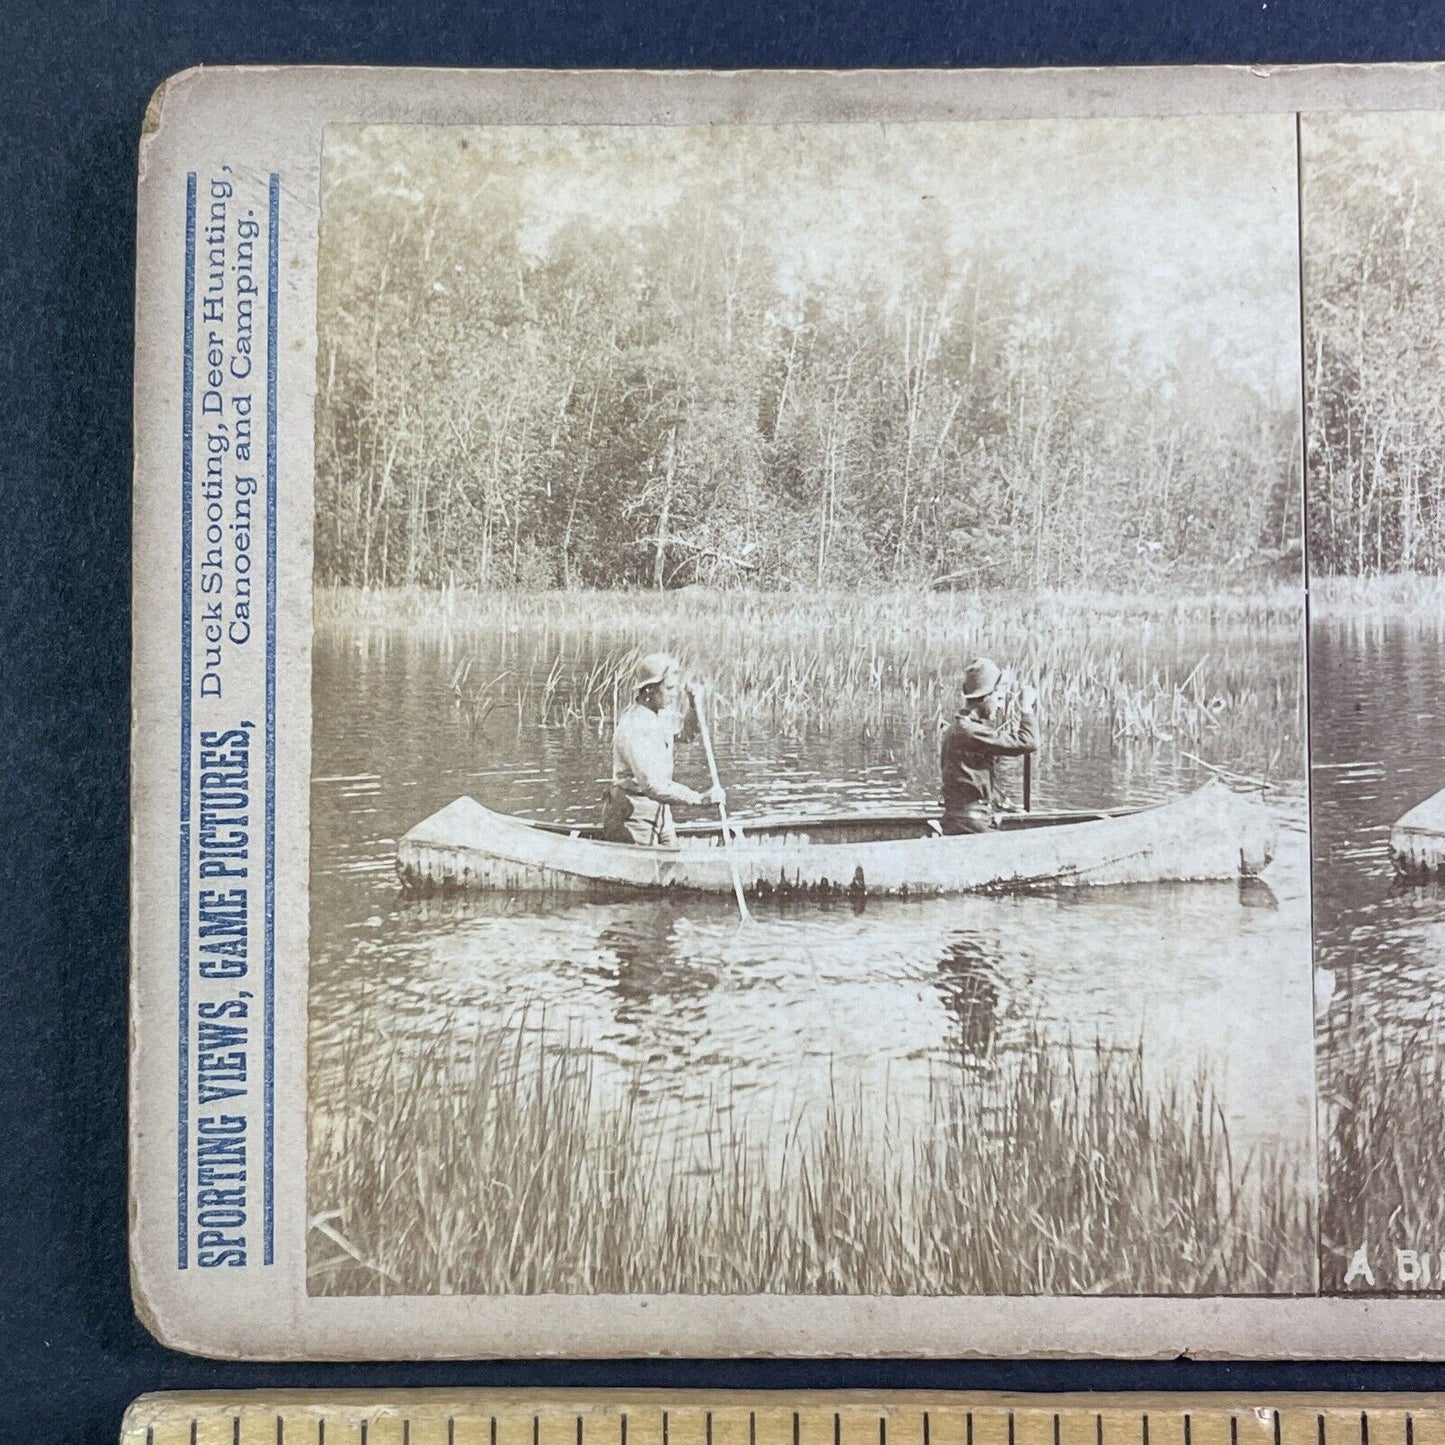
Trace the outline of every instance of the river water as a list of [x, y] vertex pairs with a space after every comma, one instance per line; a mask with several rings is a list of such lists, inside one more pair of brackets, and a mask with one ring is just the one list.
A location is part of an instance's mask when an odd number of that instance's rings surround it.
[[1445, 705], [1439, 680], [1445, 675], [1445, 621], [1389, 620], [1367, 622], [1315, 622], [1311, 634], [1312, 829], [1314, 841], [1314, 920], [1320, 996], [1322, 1063], [1342, 1059], [1343, 1052], [1373, 1038], [1413, 1039], [1440, 1032], [1440, 1001], [1445, 992], [1445, 888], [1396, 880], [1387, 843], [1391, 824], [1408, 809], [1445, 786]]
[[[489, 677], [505, 670], [485, 637], [420, 638], [393, 631], [331, 628], [317, 636], [314, 660], [311, 922], [311, 1096], [313, 1111], [346, 1111], [342, 1063], [362, 1008], [377, 1038], [426, 1040], [517, 1019], [587, 1054], [595, 1078], [644, 1093], [674, 1120], [679, 1156], [706, 1134], [721, 1107], [740, 1113], [750, 1134], [786, 1145], [840, 1090], [894, 1121], [892, 1138], [928, 1118], [928, 1091], [940, 1068], [976, 1067], [1036, 1040], [1142, 1051], [1154, 1085], [1207, 1072], [1238, 1146], [1275, 1142], [1310, 1159], [1314, 1133], [1306, 811], [1303, 783], [1285, 784], [1271, 795], [1281, 840], [1264, 888], [1206, 884], [1064, 892], [1054, 896], [760, 907], [756, 924], [740, 929], [730, 899], [593, 902], [475, 899], [417, 902], [401, 897], [394, 876], [395, 841], [411, 826], [463, 793], [522, 817], [588, 818], [609, 765], [610, 739], [594, 726], [544, 727], [502, 707], [474, 727], [451, 695], [457, 657], [469, 652]], [[934, 743], [865, 732], [796, 738], [732, 737], [724, 721], [714, 739], [734, 814], [937, 796]], [[1181, 754], [1188, 745], [1123, 748], [1086, 726], [1044, 748], [1035, 785], [1037, 806], [1138, 804], [1177, 795], [1205, 776]], [[679, 777], [703, 785], [706, 761], [698, 748], [680, 750]]]

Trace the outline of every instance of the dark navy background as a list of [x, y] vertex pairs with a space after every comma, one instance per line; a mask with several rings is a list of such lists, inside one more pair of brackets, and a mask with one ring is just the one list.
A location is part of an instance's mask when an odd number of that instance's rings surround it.
[[280, 1367], [223, 1365], [174, 1355], [156, 1345], [132, 1317], [126, 1265], [125, 1114], [130, 467], [134, 158], [146, 98], [166, 75], [196, 63], [299, 62], [599, 67], [966, 66], [1430, 59], [1445, 56], [1445, 9], [1424, 4], [1263, 0], [885, 0], [806, 4], [799, 0], [505, 0], [344, 5], [312, 1], [9, 3], [0, 8], [0, 642], [0, 1412], [5, 1440], [112, 1442], [125, 1404], [142, 1390], [209, 1387], [450, 1385], [1267, 1389], [1445, 1387], [1445, 1368], [1156, 1364], [540, 1363]]

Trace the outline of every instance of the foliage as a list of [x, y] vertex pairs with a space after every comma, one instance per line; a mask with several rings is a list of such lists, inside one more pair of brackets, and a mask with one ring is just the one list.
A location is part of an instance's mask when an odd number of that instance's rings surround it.
[[1439, 137], [1417, 117], [1336, 118], [1311, 122], [1305, 162], [1304, 237], [1311, 568], [1323, 573], [1445, 572], [1445, 404], [1439, 383], [1445, 360], [1445, 194], [1440, 184], [1445, 165]]
[[949, 247], [920, 206], [885, 282], [850, 271], [808, 281], [783, 271], [769, 247], [770, 178], [755, 174], [745, 198], [726, 175], [690, 179], [669, 208], [643, 226], [607, 213], [571, 220], [537, 239], [523, 169], [476, 165], [464, 137], [433, 145], [422, 166], [402, 142], [368, 131], [366, 141], [330, 150], [322, 222], [318, 328], [316, 575], [323, 583], [521, 588], [709, 585], [799, 588], [952, 580], [962, 585], [1083, 586], [1243, 571], [1246, 582], [1299, 536], [1296, 421], [1287, 404], [1247, 384], [1201, 340], [1164, 365], [1129, 353], [1111, 319], [1118, 300], [1099, 274], [1031, 275], [1012, 258]]

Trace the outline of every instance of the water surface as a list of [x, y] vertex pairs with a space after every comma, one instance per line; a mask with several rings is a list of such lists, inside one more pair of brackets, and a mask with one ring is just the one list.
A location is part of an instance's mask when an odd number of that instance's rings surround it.
[[1440, 690], [1445, 671], [1445, 621], [1393, 619], [1376, 622], [1317, 622], [1311, 629], [1312, 828], [1314, 843], [1314, 918], [1321, 1001], [1322, 1061], [1327, 1064], [1371, 1036], [1413, 1037], [1422, 1029], [1438, 1036], [1440, 1002], [1445, 986], [1445, 888], [1396, 879], [1388, 848], [1390, 826], [1408, 809], [1445, 786], [1445, 703]]
[[[377, 1037], [429, 1039], [515, 1019], [590, 1054], [596, 1078], [643, 1091], [674, 1119], [678, 1168], [702, 1148], [720, 1107], [738, 1111], [751, 1135], [782, 1149], [840, 1091], [875, 1109], [894, 1148], [927, 1116], [927, 1093], [941, 1070], [982, 1067], [1041, 1035], [1052, 1042], [1144, 1050], [1151, 1080], [1208, 1073], [1240, 1148], [1275, 1142], [1312, 1154], [1313, 1077], [1304, 788], [1286, 784], [1270, 795], [1281, 843], [1264, 888], [1203, 884], [1060, 892], [1054, 896], [764, 906], [740, 929], [730, 899], [575, 901], [482, 898], [424, 902], [402, 899], [393, 872], [395, 841], [411, 826], [464, 792], [505, 813], [576, 820], [592, 817], [611, 751], [605, 727], [547, 727], [503, 705], [475, 726], [450, 690], [458, 657], [470, 653], [489, 677], [517, 668], [528, 639], [420, 638], [390, 631], [330, 628], [316, 637], [313, 740], [311, 1037], [313, 1109], [344, 1109], [338, 1062], [362, 1012]], [[900, 725], [789, 737], [734, 736], [723, 719], [716, 732], [718, 760], [735, 814], [937, 796], [935, 742]], [[1183, 755], [1199, 744], [1120, 747], [1104, 728], [1077, 727], [1050, 739], [1046, 718], [1035, 805], [1098, 806], [1160, 801], [1199, 784], [1206, 775]], [[678, 776], [701, 787], [707, 778], [700, 748], [682, 749]], [[543, 652], [523, 670], [547, 667]]]

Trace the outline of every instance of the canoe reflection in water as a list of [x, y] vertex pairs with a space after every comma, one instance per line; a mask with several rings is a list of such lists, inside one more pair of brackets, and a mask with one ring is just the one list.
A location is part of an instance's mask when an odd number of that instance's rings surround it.
[[[723, 984], [713, 960], [696, 956], [696, 939], [689, 948], [678, 928], [687, 911], [674, 903], [626, 906], [599, 930], [597, 941], [601, 955], [592, 973], [606, 982], [615, 1000], [615, 1018], [639, 1044], [644, 1041], [636, 1033], [657, 1010], [660, 1002], [674, 1009], [699, 1001]], [[941, 1052], [945, 1057], [955, 1052], [963, 1062], [981, 1063], [993, 1047], [1000, 998], [1000, 953], [997, 943], [985, 934], [965, 931], [948, 938], [929, 978], [942, 1006], [946, 1040]], [[926, 967], [939, 942], [920, 942], [919, 965]]]

